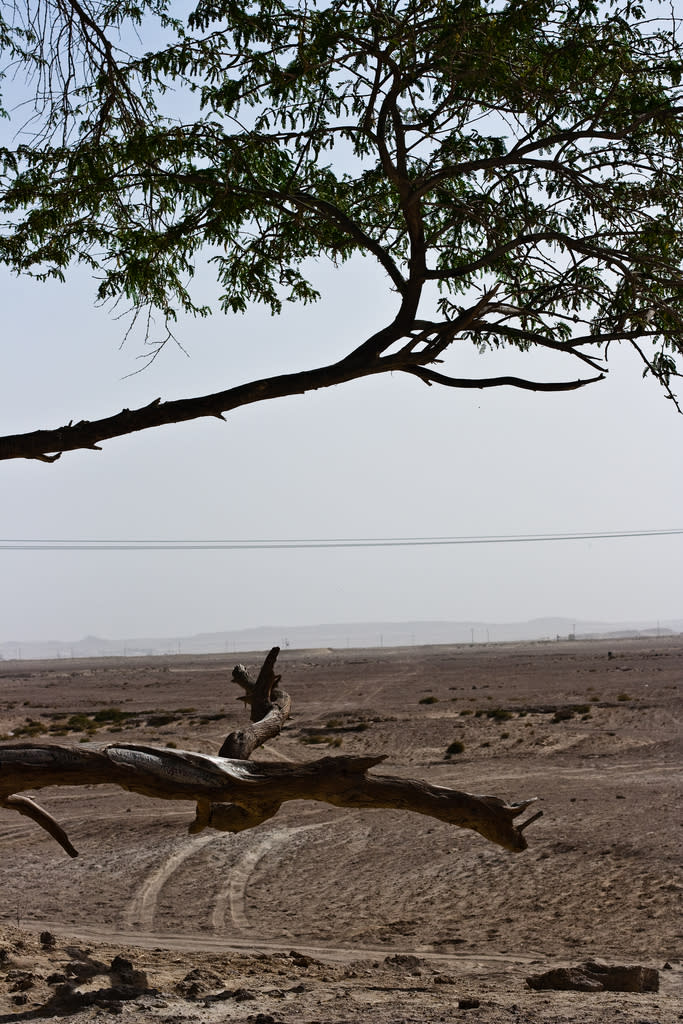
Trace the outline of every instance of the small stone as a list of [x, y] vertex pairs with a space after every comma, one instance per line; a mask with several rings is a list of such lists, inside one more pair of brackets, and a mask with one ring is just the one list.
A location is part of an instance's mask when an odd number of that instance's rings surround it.
[[33, 987], [35, 979], [32, 973], [28, 971], [14, 970], [6, 972], [6, 980], [10, 986], [10, 991], [15, 992], [23, 992]]
[[391, 956], [387, 956], [384, 961], [385, 965], [402, 969], [409, 973], [413, 973], [420, 968], [421, 962], [418, 957], [408, 954], [396, 954]]

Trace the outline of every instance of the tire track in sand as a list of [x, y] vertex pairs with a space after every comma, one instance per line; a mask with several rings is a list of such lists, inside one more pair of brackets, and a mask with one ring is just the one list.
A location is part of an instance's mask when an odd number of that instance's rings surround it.
[[260, 860], [272, 849], [297, 834], [325, 827], [329, 822], [323, 822], [308, 825], [278, 828], [272, 831], [259, 843], [246, 851], [241, 858], [230, 870], [229, 883], [218, 893], [211, 918], [211, 926], [214, 933], [222, 931], [225, 927], [226, 919], [229, 915], [232, 926], [242, 931], [250, 930], [246, 909], [246, 892], [250, 878]]
[[219, 838], [218, 834], [210, 834], [197, 839], [193, 838], [184, 841], [182, 846], [172, 854], [155, 870], [148, 876], [122, 915], [124, 928], [142, 928], [152, 930], [159, 895], [162, 888], [167, 881], [187, 859], [197, 853], [205, 846]]

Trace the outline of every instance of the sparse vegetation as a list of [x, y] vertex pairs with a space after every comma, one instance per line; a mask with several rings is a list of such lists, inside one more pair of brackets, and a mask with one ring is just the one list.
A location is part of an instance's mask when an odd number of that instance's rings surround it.
[[465, 749], [465, 744], [460, 740], [455, 740], [447, 747], [446, 752], [447, 757], [463, 753]]
[[477, 709], [474, 713], [475, 717], [485, 717], [493, 719], [497, 721], [503, 721], [508, 720], [514, 717], [514, 713], [506, 709], [495, 707], [497, 708], [481, 709]]
[[419, 700], [419, 704], [427, 705], [431, 705], [437, 703], [439, 699], [433, 696], [424, 697]]
[[34, 719], [27, 719], [24, 725], [16, 727], [13, 731], [15, 737], [20, 736], [33, 737], [48, 732], [47, 727], [44, 723]]
[[97, 731], [98, 726], [90, 715], [83, 713], [77, 713], [70, 716], [66, 723], [65, 727], [67, 731], [80, 732], [87, 732], [92, 733]]
[[92, 716], [94, 721], [101, 724], [119, 724], [129, 718], [133, 717], [134, 713], [122, 711], [120, 708], [112, 707], [96, 711]]
[[150, 716], [146, 722], [147, 726], [152, 727], [160, 727], [174, 722], [177, 720], [175, 715], [167, 713], [165, 714], [159, 714]]
[[[10, 734], [0, 736], [4, 740], [21, 737], [33, 737], [45, 734], [55, 737], [65, 736], [71, 733], [84, 733], [89, 737], [103, 727], [114, 733], [121, 732], [125, 726], [150, 727], [155, 728], [175, 723], [184, 715], [195, 714], [195, 710], [187, 708], [169, 712], [143, 711], [136, 712], [123, 710], [117, 707], [109, 707], [93, 711], [65, 712], [61, 711], [43, 715], [50, 723], [33, 718], [26, 718], [23, 724], [16, 725]], [[195, 725], [228, 717], [225, 713], [212, 715], [202, 715], [196, 721], [188, 723]]]
[[319, 733], [312, 733], [300, 737], [300, 741], [305, 744], [313, 745], [324, 744], [334, 747], [339, 747], [342, 743], [341, 737], [334, 737]]

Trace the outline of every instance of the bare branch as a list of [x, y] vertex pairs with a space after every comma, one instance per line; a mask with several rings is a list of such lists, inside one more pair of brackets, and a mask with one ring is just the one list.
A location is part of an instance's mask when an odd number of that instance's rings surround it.
[[[71, 857], [77, 855], [65, 832], [45, 810], [16, 792], [54, 786], [114, 784], [149, 797], [195, 802], [197, 814], [188, 829], [193, 835], [208, 827], [233, 833], [253, 827], [273, 816], [284, 802], [291, 800], [315, 800], [346, 808], [406, 810], [425, 815], [477, 832], [489, 841], [515, 853], [528, 847], [523, 832], [540, 814], [516, 826], [514, 822], [534, 801], [524, 800], [510, 804], [498, 797], [474, 795], [416, 780], [367, 773], [385, 757], [328, 757], [302, 764], [256, 763], [240, 758], [132, 744], [112, 744], [100, 749], [78, 749], [59, 745], [23, 744], [0, 747], [0, 806], [28, 815], [55, 838]], [[246, 700], [251, 704], [253, 726], [228, 737], [221, 749], [249, 751], [280, 732], [289, 711], [290, 697], [276, 686], [281, 678], [273, 672], [279, 650], [276, 646], [268, 654], [255, 684], [243, 666], [237, 666], [232, 677], [246, 692]]]
[[[409, 810], [475, 831], [490, 841], [516, 853], [528, 847], [521, 828], [513, 823], [534, 801], [527, 799], [511, 805], [496, 796], [479, 796], [420, 781], [389, 776], [369, 776], [366, 772], [384, 758], [327, 757], [305, 764], [259, 763], [218, 757], [187, 751], [131, 744], [109, 745], [100, 750], [80, 750], [59, 745], [26, 744], [0, 748], [0, 799], [4, 807], [29, 814], [53, 835], [55, 826], [49, 814], [34, 806], [29, 812], [26, 801], [13, 797], [14, 792], [51, 786], [116, 784], [130, 791], [155, 798], [192, 801], [200, 805], [200, 827], [213, 827], [225, 831], [241, 831], [272, 817], [282, 803], [291, 800], [313, 800], [348, 808]], [[191, 827], [192, 833], [199, 831], [196, 820]], [[59, 842], [68, 850], [68, 840]]]
[[414, 366], [405, 368], [405, 372], [409, 372], [423, 380], [427, 384], [437, 383], [447, 387], [477, 389], [505, 386], [511, 386], [526, 390], [544, 392], [556, 392], [576, 390], [585, 386], [606, 379], [604, 374], [588, 379], [564, 382], [535, 382], [512, 376], [504, 376], [478, 379], [454, 378], [423, 367]]

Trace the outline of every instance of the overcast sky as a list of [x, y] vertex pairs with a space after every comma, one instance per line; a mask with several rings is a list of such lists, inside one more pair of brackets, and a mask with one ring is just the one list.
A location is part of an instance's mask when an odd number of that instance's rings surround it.
[[[683, 421], [630, 354], [611, 350], [609, 379], [582, 391], [552, 395], [505, 389], [470, 391], [430, 388], [408, 376], [381, 377], [235, 411], [225, 424], [215, 419], [166, 427], [105, 443], [102, 451], [65, 454], [55, 465], [18, 461], [0, 463], [0, 534], [2, 539], [202, 539], [457, 536], [662, 529], [683, 526]], [[683, 616], [683, 536], [526, 544], [404, 548], [260, 551], [54, 552], [0, 551], [0, 641], [180, 635], [269, 624], [447, 619], [504, 622], [554, 615], [615, 621]], [[340, 270], [319, 269], [323, 298], [314, 308], [288, 307], [278, 320], [257, 309], [246, 318], [199, 320], [180, 325], [188, 356], [171, 346], [144, 373], [126, 377], [139, 366], [139, 338], [119, 348], [125, 328], [94, 305], [92, 282], [78, 272], [66, 287], [1, 276], [4, 356], [0, 385], [0, 433], [5, 434], [99, 417], [151, 401], [219, 390], [252, 378], [329, 362], [366, 337], [392, 314], [392, 296], [371, 263], [359, 261]], [[532, 355], [481, 356], [462, 346], [447, 368], [458, 375], [515, 372], [540, 379], [575, 378], [579, 371], [571, 362]]]

